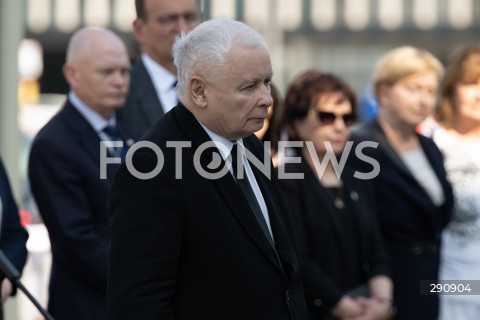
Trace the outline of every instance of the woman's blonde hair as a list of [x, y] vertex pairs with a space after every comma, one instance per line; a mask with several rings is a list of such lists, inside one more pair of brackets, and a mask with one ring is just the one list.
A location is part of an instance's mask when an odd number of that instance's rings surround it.
[[441, 85], [439, 106], [436, 111], [435, 117], [445, 128], [452, 128], [455, 114], [455, 107], [454, 102], [455, 88], [457, 84], [462, 82], [467, 83], [477, 81], [480, 77], [480, 44], [468, 46], [456, 54], [448, 65], [442, 85]]
[[391, 86], [401, 79], [412, 75], [434, 71], [440, 80], [443, 73], [443, 67], [439, 60], [436, 58], [428, 51], [410, 46], [402, 46], [388, 52], [380, 58], [375, 67], [372, 79], [375, 95], [378, 97], [380, 87], [385, 86]]

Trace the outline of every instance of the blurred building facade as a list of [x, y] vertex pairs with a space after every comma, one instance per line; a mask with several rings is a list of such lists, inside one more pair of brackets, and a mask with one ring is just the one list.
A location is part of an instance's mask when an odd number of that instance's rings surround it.
[[[424, 48], [431, 51], [444, 62], [460, 46], [477, 41], [480, 24], [480, 1], [470, 0], [202, 0], [204, 19], [221, 16], [225, 16], [244, 21], [258, 30], [263, 34], [271, 50], [275, 74], [274, 80], [281, 88], [297, 73], [309, 67], [316, 67], [322, 70], [333, 72], [345, 77], [358, 91], [367, 83], [376, 59], [385, 51], [397, 46], [408, 44]], [[122, 36], [134, 59], [139, 51], [130, 27], [135, 16], [134, 0], [26, 0], [25, 20], [27, 27], [26, 37], [38, 40], [42, 44], [44, 52], [44, 73], [41, 79], [41, 91], [45, 93], [66, 93], [67, 87], [61, 72], [67, 42], [72, 32], [83, 25], [97, 25], [110, 28]]]

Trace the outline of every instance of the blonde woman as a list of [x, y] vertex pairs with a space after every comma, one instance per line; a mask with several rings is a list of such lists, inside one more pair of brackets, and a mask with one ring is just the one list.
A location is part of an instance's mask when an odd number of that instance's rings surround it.
[[[379, 174], [373, 180], [375, 188], [375, 195], [381, 231], [386, 242], [386, 248], [392, 259], [394, 298], [398, 311], [396, 319], [415, 320], [436, 320], [438, 316], [438, 297], [434, 295], [420, 295], [421, 280], [430, 280], [434, 282], [438, 279], [440, 235], [450, 218], [453, 199], [451, 187], [447, 181], [442, 156], [438, 148], [432, 140], [416, 133], [416, 128], [434, 109], [439, 82], [443, 72], [443, 68], [439, 61], [427, 51], [405, 45], [386, 53], [377, 63], [373, 76], [373, 85], [379, 104], [379, 110], [377, 118], [354, 133], [354, 138], [357, 142], [364, 141], [373, 141], [378, 143], [378, 147], [362, 149], [364, 154], [376, 160], [380, 166]], [[371, 167], [359, 166], [359, 170], [366, 172], [371, 171]]]

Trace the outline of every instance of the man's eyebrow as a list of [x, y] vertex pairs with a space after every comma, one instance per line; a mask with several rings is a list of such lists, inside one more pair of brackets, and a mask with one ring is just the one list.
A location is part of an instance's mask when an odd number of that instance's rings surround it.
[[264, 77], [249, 78], [244, 80], [243, 82], [246, 83], [265, 82], [263, 81], [267, 80], [271, 80], [273, 77], [273, 73], [272, 75], [268, 75]]

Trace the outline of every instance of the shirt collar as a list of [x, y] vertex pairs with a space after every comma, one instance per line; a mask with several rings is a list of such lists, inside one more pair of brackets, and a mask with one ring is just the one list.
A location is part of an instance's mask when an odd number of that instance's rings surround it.
[[174, 85], [177, 80], [177, 78], [165, 68], [149, 57], [146, 53], [142, 53], [141, 58], [144, 64], [146, 69], [153, 81], [152, 81], [157, 87], [161, 92], [167, 92], [173, 88], [174, 90]]
[[204, 125], [197, 119], [197, 120], [209, 136], [210, 138], [215, 144], [217, 148], [222, 156], [222, 157], [225, 161], [229, 155], [232, 149], [234, 143], [238, 143], [242, 148], [239, 149], [243, 151], [244, 147], [243, 143], [243, 139], [239, 139], [236, 141], [232, 141], [215, 133], [209, 129]]
[[116, 123], [115, 114], [113, 113], [111, 119], [107, 120], [101, 116], [98, 112], [95, 111], [84, 103], [73, 91], [69, 91], [68, 98], [72, 104], [80, 113], [87, 121], [93, 128], [97, 133], [101, 132], [106, 126], [110, 125], [116, 128]]

